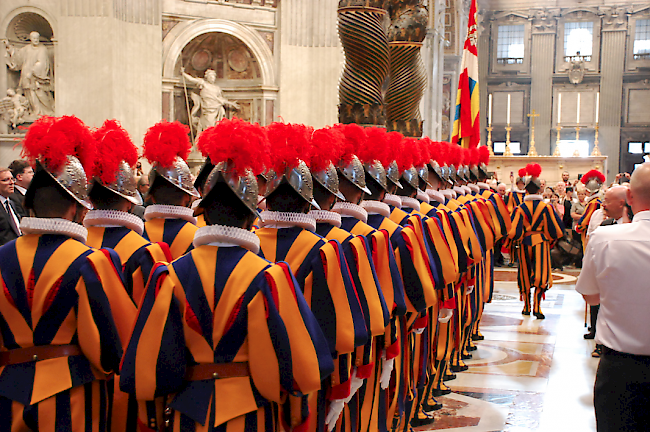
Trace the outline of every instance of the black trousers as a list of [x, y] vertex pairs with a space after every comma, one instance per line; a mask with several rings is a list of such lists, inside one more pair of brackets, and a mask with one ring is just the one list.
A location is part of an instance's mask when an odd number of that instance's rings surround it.
[[604, 347], [597, 371], [594, 393], [594, 402], [598, 432], [623, 431], [650, 431], [650, 356], [639, 356], [622, 353]]

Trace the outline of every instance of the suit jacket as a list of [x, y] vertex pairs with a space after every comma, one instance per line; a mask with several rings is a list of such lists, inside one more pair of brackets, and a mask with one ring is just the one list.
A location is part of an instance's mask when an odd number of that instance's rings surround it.
[[[19, 234], [12, 228], [8, 213], [4, 209], [0, 209], [0, 245], [4, 245], [6, 243], [19, 237]], [[25, 211], [22, 210], [22, 206], [14, 201], [9, 197], [9, 202], [17, 216], [19, 221], [23, 217], [20, 213]]]
[[21, 218], [25, 217], [29, 215], [27, 211], [24, 207], [25, 196], [20, 192], [16, 188], [14, 192], [11, 196], [10, 194], [10, 199], [12, 199], [19, 216]]
[[572, 225], [571, 210], [572, 205], [572, 201], [569, 199], [565, 199], [563, 203], [565, 209], [562, 221], [565, 227], [571, 227]]

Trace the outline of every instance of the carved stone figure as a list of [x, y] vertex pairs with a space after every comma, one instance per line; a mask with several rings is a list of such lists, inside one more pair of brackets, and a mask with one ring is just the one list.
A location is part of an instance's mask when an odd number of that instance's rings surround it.
[[3, 120], [11, 124], [14, 129], [19, 125], [28, 121], [26, 113], [29, 107], [29, 103], [26, 97], [19, 93], [19, 90], [7, 89], [7, 96], [0, 101], [0, 114]]
[[576, 57], [571, 60], [571, 63], [567, 72], [569, 77], [570, 82], [573, 84], [580, 84], [584, 78], [585, 70], [585, 64], [583, 60], [579, 57], [580, 53], [578, 52]]
[[39, 40], [40, 36], [38, 32], [34, 31], [30, 33], [30, 44], [23, 47], [17, 50], [6, 40], [4, 40], [7, 52], [7, 64], [10, 70], [21, 71], [19, 85], [22, 90], [24, 95], [29, 102], [29, 115], [36, 117], [43, 115], [54, 115], [54, 101], [52, 93], [52, 71], [51, 64], [47, 47], [41, 44]]
[[[192, 98], [194, 106], [190, 115], [192, 124], [195, 127], [197, 135], [207, 128], [212, 126], [225, 117], [227, 108], [235, 110], [239, 110], [239, 105], [223, 96], [221, 88], [216, 83], [216, 72], [211, 69], [206, 70], [203, 78], [197, 78], [185, 73], [184, 68], [181, 68], [181, 74], [187, 81], [198, 86], [200, 90], [199, 94], [192, 93]], [[199, 108], [202, 113], [198, 114]]]

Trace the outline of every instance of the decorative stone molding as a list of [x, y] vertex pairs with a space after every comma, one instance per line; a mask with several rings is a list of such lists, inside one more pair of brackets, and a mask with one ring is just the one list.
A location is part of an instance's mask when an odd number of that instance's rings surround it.
[[536, 9], [530, 10], [530, 14], [529, 18], [532, 22], [532, 34], [540, 34], [555, 33], [557, 30], [557, 20], [560, 15], [560, 9], [551, 9], [545, 8], [543, 9]]
[[629, 9], [624, 7], [611, 7], [607, 8], [600, 8], [603, 15], [602, 24], [602, 31], [627, 31], [628, 17], [629, 13]]

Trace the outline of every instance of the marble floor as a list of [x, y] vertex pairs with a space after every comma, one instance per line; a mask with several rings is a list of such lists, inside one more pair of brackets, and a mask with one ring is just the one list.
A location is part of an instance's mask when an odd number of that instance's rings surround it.
[[470, 366], [468, 371], [457, 374], [457, 378], [447, 383], [454, 392], [438, 399], [444, 407], [436, 413], [436, 421], [431, 425], [417, 430], [435, 430], [489, 432], [496, 431], [513, 432], [536, 431], [596, 431], [593, 403], [593, 386], [598, 360], [591, 357], [595, 342], [584, 339], [585, 302], [575, 290], [576, 271], [554, 274], [554, 287], [546, 293], [542, 306], [546, 320], [521, 315], [523, 303], [519, 301], [515, 269], [497, 269], [494, 300], [486, 305], [481, 328], [485, 341], [476, 342], [478, 349], [466, 363]]

